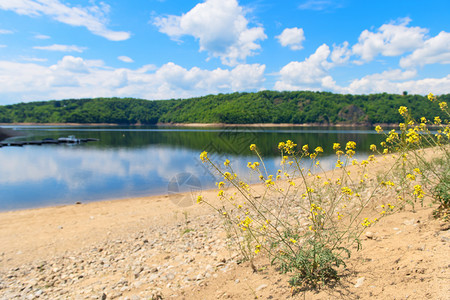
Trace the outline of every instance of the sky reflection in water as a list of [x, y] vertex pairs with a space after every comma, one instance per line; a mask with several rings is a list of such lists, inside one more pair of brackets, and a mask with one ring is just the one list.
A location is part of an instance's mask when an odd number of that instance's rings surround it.
[[[227, 158], [231, 161], [236, 172], [243, 175], [250, 181], [257, 181], [256, 175], [251, 176], [246, 166], [248, 161], [257, 161], [247, 148], [250, 143], [257, 143], [263, 153], [268, 171], [273, 174], [279, 169], [280, 158], [276, 153], [277, 142], [290, 138], [310, 143], [311, 147], [327, 142], [342, 141], [346, 138], [356, 139], [363, 144], [370, 144], [376, 137], [366, 130], [344, 132], [334, 130], [327, 133], [323, 130], [268, 130], [241, 129], [225, 132], [217, 129], [193, 130], [141, 128], [141, 130], [134, 128], [49, 128], [36, 127], [32, 128], [21, 128], [27, 135], [18, 139], [39, 139], [47, 137], [55, 138], [74, 134], [78, 137], [100, 137], [100, 142], [76, 145], [49, 145], [0, 148], [0, 211], [56, 205], [72, 204], [78, 201], [83, 202], [152, 195], [167, 194], [169, 181], [179, 173], [191, 173], [200, 180], [202, 189], [212, 188], [218, 179], [199, 161], [199, 153], [206, 148], [220, 164]], [[334, 165], [335, 158], [330, 149], [326, 149], [324, 156], [320, 159], [323, 166], [329, 169]]]

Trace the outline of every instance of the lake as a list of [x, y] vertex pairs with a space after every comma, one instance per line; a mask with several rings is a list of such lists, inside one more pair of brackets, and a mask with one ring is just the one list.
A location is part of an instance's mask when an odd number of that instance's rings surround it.
[[[165, 194], [170, 196], [179, 192], [213, 188], [218, 178], [214, 172], [201, 163], [198, 155], [204, 150], [208, 151], [211, 157], [221, 165], [225, 159], [229, 159], [237, 173], [244, 176], [248, 181], [255, 182], [258, 180], [248, 172], [247, 161], [258, 161], [249, 149], [249, 144], [256, 144], [263, 157], [269, 173], [274, 174], [279, 167], [281, 158], [277, 148], [278, 142], [290, 139], [300, 145], [309, 144], [311, 150], [320, 145], [325, 149], [319, 160], [326, 169], [332, 169], [336, 160], [332, 147], [333, 142], [344, 144], [350, 140], [357, 142], [357, 152], [360, 158], [368, 156], [370, 143], [379, 144], [383, 138], [370, 128], [316, 127], [281, 127], [193, 128], [177, 127], [121, 126], [3, 126], [16, 130], [24, 135], [9, 139], [17, 141], [65, 137], [72, 134], [79, 138], [96, 138], [100, 141], [71, 145], [66, 144], [48, 145], [29, 145], [21, 147], [0, 147], [0, 210], [3, 211], [87, 202], [123, 198]], [[179, 203], [185, 206], [193, 203]]]

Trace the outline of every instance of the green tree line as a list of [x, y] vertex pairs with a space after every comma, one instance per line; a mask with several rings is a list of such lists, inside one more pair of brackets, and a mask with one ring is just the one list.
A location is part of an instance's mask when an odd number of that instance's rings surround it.
[[[272, 123], [281, 123], [302, 124], [306, 123], [327, 124], [354, 124], [397, 123], [402, 121], [402, 117], [398, 113], [397, 109], [401, 106], [409, 107], [414, 118], [438, 116], [445, 118], [438, 106], [429, 102], [425, 96], [418, 95], [377, 94], [363, 95], [337, 94], [326, 92], [316, 92], [302, 91], [290, 92], [263, 91], [255, 93], [239, 93], [210, 95], [188, 99], [156, 100], [152, 101], [132, 98], [106, 98], [58, 100], [34, 102], [0, 106], [0, 123], [98, 123], [131, 124], [184, 123], [214, 123], [237, 124]], [[450, 101], [450, 94], [440, 96], [441, 101]]]

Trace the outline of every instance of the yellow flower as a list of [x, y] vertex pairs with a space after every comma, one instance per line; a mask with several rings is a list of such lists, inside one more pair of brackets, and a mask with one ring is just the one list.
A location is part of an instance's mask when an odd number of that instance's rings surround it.
[[224, 163], [224, 166], [229, 166], [230, 162], [227, 158]]
[[448, 106], [446, 102], [440, 102], [439, 105], [442, 111], [443, 110], [448, 108]]
[[218, 193], [219, 198], [220, 197], [224, 196], [224, 191], [222, 190], [221, 189]]
[[419, 199], [423, 198], [425, 193], [424, 192], [421, 186], [422, 185], [415, 185], [414, 188], [414, 192], [413, 194], [417, 196]]
[[406, 115], [407, 111], [408, 111], [407, 107], [403, 106], [400, 106], [400, 108], [398, 110], [401, 116], [402, 114], [402, 116]]
[[207, 153], [208, 154], [206, 151], [203, 151], [200, 155], [200, 160], [201, 158], [202, 162], [206, 162], [208, 159]]
[[388, 154], [389, 150], [387, 148], [383, 150], [383, 154]]
[[315, 150], [315, 152], [319, 153], [322, 152], [323, 154], [323, 148], [321, 147], [316, 147]]
[[218, 188], [220, 189], [224, 186], [224, 182], [221, 182], [217, 183]]
[[420, 120], [422, 123], [426, 123], [427, 121], [428, 120], [424, 117], [421, 117]]
[[347, 142], [346, 146], [346, 150], [351, 149], [355, 149], [356, 145], [357, 144], [353, 141], [348, 141], [350, 142]]
[[434, 124], [439, 125], [440, 125], [442, 121], [441, 120], [439, 116], [438, 116], [434, 118]]
[[250, 146], [250, 150], [253, 151], [257, 150], [256, 149], [256, 145], [255, 144], [251, 144]]
[[307, 144], [303, 146], [302, 149], [303, 151], [308, 152], [309, 148], [308, 144]]
[[285, 144], [284, 142], [280, 142], [278, 145], [278, 149], [284, 149], [286, 145]]
[[255, 248], [255, 252], [254, 250], [255, 254], [258, 254], [260, 251], [261, 245], [256, 245]]
[[267, 186], [274, 185], [274, 183], [272, 179], [269, 179], [265, 181], [265, 182]]
[[202, 202], [203, 201], [203, 197], [202, 196], [198, 196], [197, 199], [197, 201], [196, 201], [198, 204]]
[[234, 177], [230, 174], [232, 173], [227, 172], [226, 171], [223, 175], [224, 178], [228, 180], [232, 180], [233, 178]]
[[415, 180], [415, 175], [411, 174], [407, 174], [406, 177], [408, 179], [412, 181]]
[[337, 150], [340, 149], [340, 144], [338, 143], [334, 143], [333, 146], [333, 150]]
[[364, 218], [363, 222], [360, 224], [364, 227], [369, 227], [371, 225], [371, 221], [367, 218]]
[[435, 97], [432, 93], [429, 93], [428, 96], [427, 96], [430, 101], [432, 101], [436, 98]]
[[419, 168], [416, 168], [412, 170], [418, 174], [422, 174], [421, 170]]
[[290, 242], [294, 244], [298, 242], [294, 239], [292, 238], [291, 238], [290, 237]]
[[350, 196], [353, 195], [353, 191], [348, 187], [342, 187], [341, 189], [343, 194], [346, 194]]
[[378, 133], [382, 132], [384, 130], [380, 127], [382, 126], [380, 126], [379, 125], [375, 127], [375, 129], [377, 132]]
[[370, 150], [374, 152], [377, 150], [377, 149], [375, 144], [371, 144], [370, 146]]

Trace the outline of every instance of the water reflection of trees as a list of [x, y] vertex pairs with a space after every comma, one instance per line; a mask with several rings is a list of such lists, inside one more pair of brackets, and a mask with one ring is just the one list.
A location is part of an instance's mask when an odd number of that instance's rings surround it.
[[343, 144], [350, 140], [354, 141], [358, 144], [358, 149], [367, 151], [371, 143], [380, 144], [382, 136], [374, 134], [369, 130], [359, 129], [325, 128], [234, 128], [219, 129], [215, 128], [192, 129], [176, 128], [134, 127], [108, 127], [86, 128], [66, 128], [54, 128], [43, 130], [24, 130], [27, 135], [24, 139], [58, 138], [62, 136], [75, 135], [80, 138], [97, 138], [101, 141], [86, 144], [82, 147], [107, 148], [140, 148], [158, 145], [175, 149], [183, 148], [198, 151], [206, 150], [223, 154], [250, 155], [249, 145], [255, 142], [263, 155], [268, 156], [278, 155], [277, 144], [281, 141], [291, 140], [300, 145], [309, 144], [310, 148], [322, 146], [326, 155], [332, 153], [332, 144], [336, 142]]

